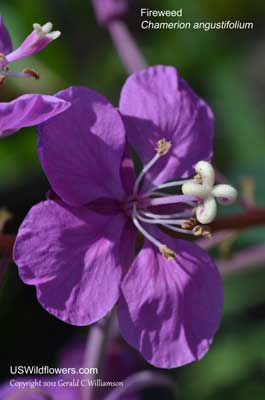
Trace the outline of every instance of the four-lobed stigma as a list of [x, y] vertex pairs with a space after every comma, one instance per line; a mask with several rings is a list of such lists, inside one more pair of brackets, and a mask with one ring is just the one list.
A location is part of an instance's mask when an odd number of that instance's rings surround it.
[[196, 208], [196, 217], [199, 222], [203, 224], [209, 224], [215, 219], [217, 212], [217, 206], [216, 201], [220, 204], [226, 205], [231, 204], [237, 199], [237, 190], [228, 184], [222, 184], [214, 185], [215, 181], [215, 172], [211, 164], [205, 161], [201, 161], [196, 164], [195, 169], [197, 173], [193, 179], [183, 184], [182, 189], [183, 194], [197, 197], [201, 201]]
[[[148, 226], [157, 225], [167, 231], [172, 231], [183, 235], [187, 234], [195, 236], [211, 237], [211, 229], [209, 225], [215, 218], [217, 213], [217, 202], [224, 205], [233, 203], [237, 197], [237, 191], [231, 186], [227, 184], [219, 184], [215, 185], [215, 172], [211, 164], [205, 161], [199, 161], [195, 166], [195, 170], [196, 174], [193, 178], [189, 179], [166, 182], [155, 187], [147, 192], [143, 192], [139, 186], [147, 173], [160, 158], [167, 155], [171, 147], [171, 143], [165, 139], [161, 139], [157, 142], [156, 149], [156, 153], [152, 159], [146, 164], [138, 176], [135, 183], [133, 193], [133, 199], [129, 199], [132, 205], [132, 219], [134, 224], [144, 237], [153, 243], [168, 260], [173, 260], [176, 256], [175, 252], [155, 238], [148, 230]], [[165, 193], [167, 189], [181, 187], [182, 193], [176, 194]], [[167, 214], [163, 212], [163, 206], [167, 206], [170, 211]]]

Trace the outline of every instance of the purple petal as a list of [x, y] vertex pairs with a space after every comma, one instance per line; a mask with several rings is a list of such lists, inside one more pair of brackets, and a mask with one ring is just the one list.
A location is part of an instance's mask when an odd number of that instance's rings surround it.
[[131, 220], [128, 220], [126, 224], [124, 226], [122, 234], [122, 240], [120, 243], [119, 254], [120, 252], [120, 259], [123, 266], [123, 272], [126, 273], [132, 264], [134, 260], [135, 256], [135, 249], [136, 243], [137, 231]]
[[148, 68], [129, 77], [122, 90], [120, 101], [120, 111], [123, 117], [129, 142], [135, 149], [144, 164], [151, 160], [155, 154], [156, 143], [160, 139], [165, 138], [173, 143], [169, 153], [159, 160], [146, 176], [145, 187], [146, 189], [172, 179], [193, 175], [193, 166], [200, 160], [210, 160], [212, 153], [213, 127], [213, 115], [207, 104], [194, 93], [185, 81], [180, 79], [175, 68], [164, 66], [157, 66]]
[[0, 16], [0, 53], [4, 54], [5, 55], [12, 51], [12, 44], [10, 36], [8, 31], [4, 23], [3, 18], [4, 17]]
[[128, 0], [92, 0], [92, 1], [98, 21], [101, 24], [106, 24], [111, 21], [111, 20], [116, 19], [123, 17], [126, 13], [128, 9]]
[[24, 127], [36, 125], [66, 110], [70, 105], [70, 103], [58, 98], [54, 96], [35, 94], [25, 94], [10, 102], [0, 102], [0, 137], [8, 136], [9, 135]]
[[124, 127], [118, 112], [105, 98], [93, 91], [83, 87], [71, 87], [59, 93], [58, 97], [71, 102], [72, 105], [67, 112], [41, 125], [39, 131], [40, 135], [39, 142], [39, 156], [44, 170], [53, 188], [62, 199], [69, 204], [79, 206], [90, 202], [98, 198], [109, 198], [122, 199], [125, 195], [120, 176], [120, 168], [125, 149], [125, 134]]
[[119, 255], [119, 251], [124, 225], [126, 219], [119, 215], [101, 215], [93, 212], [84, 207], [76, 209], [70, 207], [61, 202], [50, 200], [38, 204], [32, 208], [19, 229], [14, 249], [14, 259], [18, 266], [20, 276], [25, 283], [37, 286], [37, 295], [40, 303], [47, 311], [64, 321], [74, 325], [88, 325], [100, 319], [110, 311], [118, 298], [122, 269]]
[[123, 296], [119, 304], [119, 319], [122, 335], [132, 346], [139, 350], [147, 361], [156, 367], [167, 368], [175, 368], [201, 358], [207, 351], [220, 322], [222, 301], [222, 288], [219, 273], [209, 256], [197, 246], [190, 242], [181, 240], [175, 240], [157, 232], [156, 237], [176, 252], [177, 256], [174, 261], [169, 261], [155, 248], [147, 241], [123, 281], [122, 286]]

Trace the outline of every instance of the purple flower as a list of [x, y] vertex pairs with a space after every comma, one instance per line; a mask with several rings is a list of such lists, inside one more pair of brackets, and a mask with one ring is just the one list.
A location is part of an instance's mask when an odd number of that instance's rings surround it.
[[127, 12], [128, 8], [128, 0], [92, 0], [93, 5], [95, 10], [98, 21], [100, 23], [104, 25], [111, 21], [111, 20], [123, 17]]
[[10, 102], [0, 102], [0, 138], [11, 134], [24, 127], [33, 126], [45, 121], [66, 110], [70, 105], [70, 103], [64, 100], [54, 96], [35, 94], [25, 94]]
[[[203, 173], [197, 173], [195, 180], [201, 184], [202, 197], [178, 194], [178, 187], [190, 180], [200, 160], [209, 161], [212, 154], [213, 128], [213, 115], [207, 104], [192, 91], [186, 82], [179, 78], [174, 67], [156, 66], [131, 75], [123, 87], [118, 111], [102, 96], [87, 88], [73, 87], [59, 93], [57, 97], [73, 103], [66, 112], [40, 125], [38, 150], [41, 163], [55, 193], [49, 200], [40, 203], [31, 209], [19, 230], [13, 255], [23, 282], [36, 286], [39, 301], [46, 310], [60, 319], [74, 325], [88, 325], [102, 318], [117, 304], [121, 333], [128, 343], [140, 351], [146, 360], [157, 367], [172, 368], [200, 359], [207, 351], [220, 322], [222, 299], [222, 287], [218, 271], [210, 257], [193, 242], [168, 235], [164, 229], [192, 237], [199, 234], [208, 235], [210, 229], [194, 219], [194, 208], [201, 205], [206, 186]], [[136, 179], [127, 141], [137, 153], [144, 167]], [[137, 230], [144, 238], [142, 248], [135, 257]], [[170, 187], [175, 189], [174, 194], [164, 193]]]
[[1, 55], [0, 60], [0, 66], [2, 67], [10, 63], [32, 55], [44, 49], [47, 45], [60, 36], [60, 31], [52, 31], [52, 24], [49, 22], [42, 26], [37, 23], [33, 24], [33, 30], [22, 43], [17, 49], [12, 51], [12, 45], [10, 37], [8, 32], [4, 24], [2, 16], [0, 19], [0, 51]]

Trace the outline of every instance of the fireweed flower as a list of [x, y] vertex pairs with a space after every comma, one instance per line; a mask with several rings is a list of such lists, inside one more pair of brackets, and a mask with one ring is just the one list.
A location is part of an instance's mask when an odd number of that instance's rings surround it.
[[7, 66], [7, 65], [11, 63], [32, 55], [41, 51], [49, 44], [60, 36], [60, 31], [52, 31], [52, 23], [48, 22], [42, 26], [36, 23], [33, 24], [33, 30], [26, 38], [17, 49], [13, 50], [12, 45], [11, 39], [7, 29], [4, 24], [3, 17], [0, 17], [0, 73], [2, 77], [8, 76], [27, 77], [33, 77], [38, 78], [38, 74], [34, 71], [30, 69], [26, 69], [21, 72], [11, 72]]
[[[14, 257], [22, 279], [26, 284], [36, 285], [38, 300], [47, 311], [64, 321], [76, 325], [88, 325], [104, 317], [116, 303], [121, 333], [128, 343], [140, 351], [146, 360], [157, 367], [172, 368], [200, 359], [207, 351], [220, 322], [222, 299], [222, 288], [219, 274], [211, 258], [193, 242], [168, 235], [163, 229], [191, 238], [199, 234], [209, 234], [209, 229], [196, 220], [194, 213], [205, 197], [177, 193], [178, 189], [193, 176], [199, 161], [209, 161], [212, 155], [213, 127], [213, 115], [207, 104], [194, 93], [185, 81], [181, 80], [174, 67], [156, 66], [144, 70], [129, 77], [122, 90], [118, 112], [104, 97], [84, 87], [73, 87], [60, 92], [57, 97], [73, 103], [66, 112], [40, 125], [38, 151], [42, 166], [56, 194], [32, 208], [20, 227], [14, 249]], [[144, 166], [136, 179], [126, 140], [133, 147]], [[137, 231], [144, 239], [142, 249], [135, 256], [135, 248]], [[173, 194], [166, 193], [170, 187], [175, 190]]]

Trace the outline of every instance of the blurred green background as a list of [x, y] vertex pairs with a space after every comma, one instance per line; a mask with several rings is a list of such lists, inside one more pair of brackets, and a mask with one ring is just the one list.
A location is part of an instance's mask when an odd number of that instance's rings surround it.
[[[215, 164], [230, 180], [233, 185], [239, 187], [243, 176], [250, 176], [256, 183], [256, 205], [264, 206], [265, 136], [265, 3], [260, 0], [245, 1], [241, 0], [186, 0], [182, 2], [171, 0], [133, 1], [127, 21], [149, 64], [166, 64], [176, 66], [181, 74], [190, 84], [212, 107], [216, 117]], [[39, 92], [51, 94], [70, 85], [85, 85], [100, 92], [117, 105], [121, 87], [127, 76], [105, 29], [98, 26], [89, 0], [1, 0], [0, 11], [12, 36], [14, 46], [18, 45], [31, 30], [32, 23], [52, 21], [56, 29], [62, 30], [62, 36], [41, 53], [15, 64], [16, 69], [31, 67], [39, 71], [42, 78], [38, 81], [30, 80], [8, 79], [5, 86], [1, 91], [1, 101], [7, 101], [25, 92]], [[265, 399], [265, 269], [254, 265], [246, 272], [224, 277], [225, 301], [221, 328], [208, 355], [201, 361], [170, 372], [177, 384], [176, 398], [186, 400], [216, 400], [225, 398], [234, 400]], [[74, 335], [84, 334], [85, 329], [71, 327], [57, 320], [44, 311], [37, 302], [34, 289], [23, 285], [18, 278], [15, 265], [11, 265], [4, 282], [0, 287], [0, 359], [1, 381], [9, 376], [9, 365], [20, 364], [53, 365], [57, 351]], [[36, 135], [34, 129], [24, 129], [18, 134], [2, 140], [0, 144], [0, 206], [8, 207], [15, 215], [6, 230], [14, 233], [30, 207], [44, 198], [49, 185], [39, 165], [36, 153]], [[140, 29], [140, 7], [171, 9], [183, 8], [184, 21], [210, 21], [231, 20], [254, 21], [253, 31], [149, 31]], [[250, 229], [239, 234], [230, 246], [231, 252], [259, 243], [264, 243], [265, 229], [260, 227]], [[214, 251], [214, 257], [220, 257], [223, 253], [220, 248]], [[235, 212], [237, 206], [221, 212]]]

